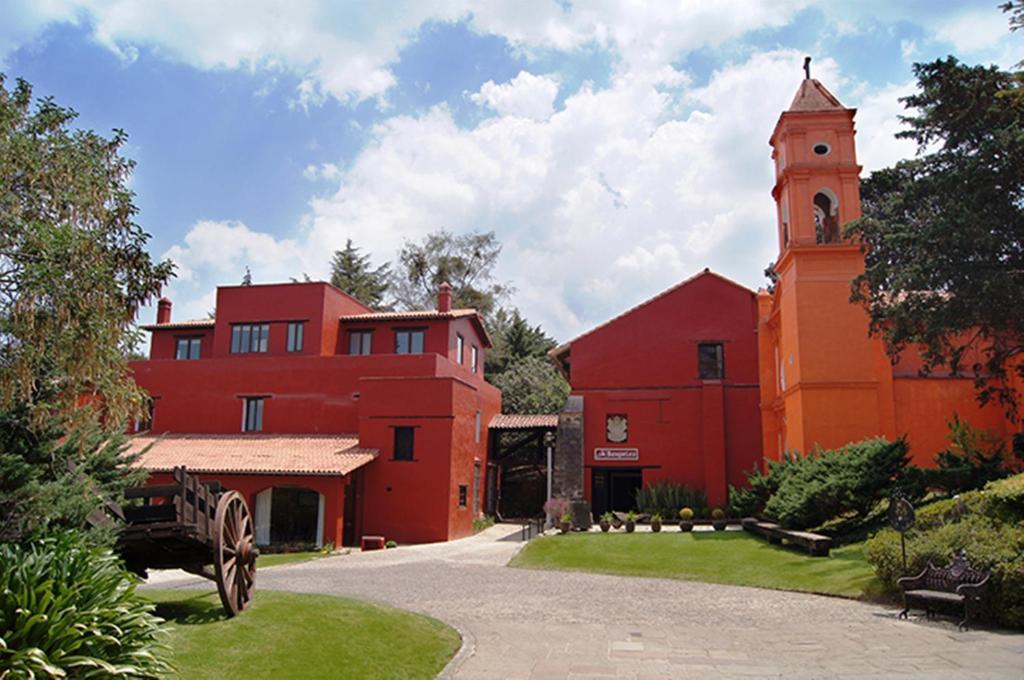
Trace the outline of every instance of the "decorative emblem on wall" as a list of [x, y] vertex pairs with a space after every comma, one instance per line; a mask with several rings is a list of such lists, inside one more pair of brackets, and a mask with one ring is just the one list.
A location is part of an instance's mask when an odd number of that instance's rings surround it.
[[628, 437], [628, 423], [626, 415], [616, 414], [608, 415], [606, 421], [607, 441], [617, 443], [625, 442]]

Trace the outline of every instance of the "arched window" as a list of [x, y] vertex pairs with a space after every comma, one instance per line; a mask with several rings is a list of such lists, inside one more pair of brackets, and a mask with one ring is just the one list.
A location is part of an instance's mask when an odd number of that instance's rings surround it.
[[814, 195], [813, 204], [816, 240], [817, 244], [839, 243], [840, 239], [838, 219], [838, 202], [830, 190], [823, 189]]

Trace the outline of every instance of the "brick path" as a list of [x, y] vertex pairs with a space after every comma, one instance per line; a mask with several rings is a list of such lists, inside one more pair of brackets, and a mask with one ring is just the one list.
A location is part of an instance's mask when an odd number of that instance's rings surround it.
[[[896, 621], [893, 609], [836, 598], [693, 582], [503, 568], [521, 544], [499, 539], [510, 530], [499, 526], [469, 540], [356, 554], [261, 570], [257, 579], [260, 588], [354, 596], [425, 613], [457, 626], [467, 643], [448, 672], [457, 678], [706, 678], [749, 677], [824, 678], [833, 677], [1024, 678], [1024, 635], [978, 629], [959, 634], [951, 622]], [[152, 580], [161, 588], [196, 583], [165, 573]]]

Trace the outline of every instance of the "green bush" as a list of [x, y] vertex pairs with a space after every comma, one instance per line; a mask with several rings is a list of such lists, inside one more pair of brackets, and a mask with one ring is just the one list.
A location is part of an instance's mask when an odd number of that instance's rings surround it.
[[909, 460], [906, 441], [900, 438], [893, 442], [878, 438], [849, 444], [841, 449], [818, 451], [800, 460], [786, 465], [776, 490], [765, 505], [765, 514], [780, 521], [784, 526], [801, 529], [817, 527], [837, 517], [852, 515], [866, 518], [882, 498], [888, 497], [901, 480]]
[[1009, 476], [1019, 467], [1019, 461], [1007, 459], [1005, 441], [985, 430], [976, 429], [961, 420], [955, 413], [948, 423], [950, 447], [935, 455], [936, 468], [925, 471], [924, 479], [928, 487], [940, 490], [948, 494], [955, 494], [983, 487], [986, 483]]
[[50, 677], [105, 678], [115, 676], [142, 678], [165, 677], [173, 672], [166, 660], [167, 649], [162, 640], [161, 620], [152, 614], [153, 606], [139, 599], [135, 593], [136, 579], [122, 568], [118, 560], [108, 551], [87, 546], [75, 533], [65, 533], [37, 541], [27, 547], [0, 544], [0, 677]]
[[1024, 524], [1020, 523], [1024, 515], [1007, 509], [1007, 498], [1018, 500], [1024, 496], [1024, 475], [992, 483], [982, 491], [963, 494], [959, 498], [939, 501], [923, 507], [917, 512], [915, 527], [907, 533], [907, 571], [903, 571], [899, 534], [890, 528], [879, 532], [865, 544], [865, 557], [873, 566], [881, 581], [892, 591], [898, 591], [896, 581], [901, 576], [919, 574], [929, 562], [937, 566], [945, 566], [956, 552], [963, 550], [972, 566], [992, 572], [991, 601], [994, 619], [1005, 625], [1024, 629]]
[[676, 516], [679, 510], [684, 507], [691, 507], [699, 516], [703, 516], [707, 508], [707, 500], [704, 492], [686, 485], [665, 481], [661, 481], [646, 486], [636, 491], [635, 501], [636, 509], [642, 513], [650, 515], [655, 513], [665, 516]]
[[756, 467], [747, 474], [747, 487], [729, 486], [728, 502], [729, 514], [734, 517], [741, 517], [761, 515], [769, 499], [778, 489], [783, 480], [798, 469], [801, 465], [806, 463], [807, 459], [794, 452], [784, 452], [780, 461], [767, 460], [767, 473]]

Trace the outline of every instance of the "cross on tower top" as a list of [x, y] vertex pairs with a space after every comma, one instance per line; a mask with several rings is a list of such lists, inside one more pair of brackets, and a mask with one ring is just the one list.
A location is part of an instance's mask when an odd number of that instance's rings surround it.
[[805, 79], [809, 80], [811, 79], [810, 70], [810, 66], [812, 58], [810, 56], [806, 56], [804, 60], [803, 68], [805, 72]]

